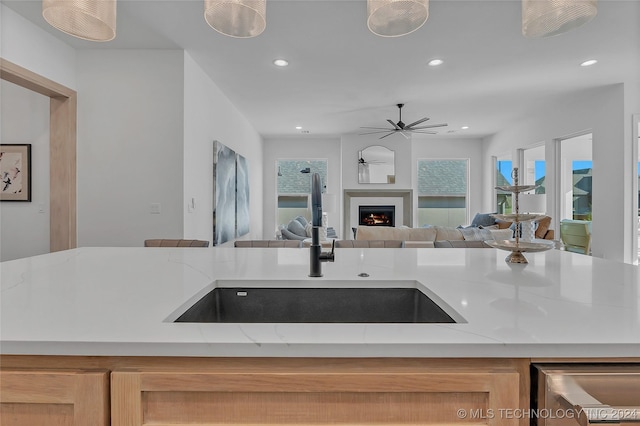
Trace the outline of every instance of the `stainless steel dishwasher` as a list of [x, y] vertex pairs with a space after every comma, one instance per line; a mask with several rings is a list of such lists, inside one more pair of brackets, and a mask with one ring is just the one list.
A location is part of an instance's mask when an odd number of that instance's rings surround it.
[[640, 425], [640, 364], [534, 364], [532, 372], [533, 393], [532, 398], [531, 423], [539, 426]]

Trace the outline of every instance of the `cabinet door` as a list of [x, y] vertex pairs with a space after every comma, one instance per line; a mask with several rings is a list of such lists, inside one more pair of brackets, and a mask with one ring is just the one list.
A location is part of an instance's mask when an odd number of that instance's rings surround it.
[[322, 424], [361, 425], [418, 425], [463, 423], [467, 424], [518, 425], [518, 418], [499, 418], [499, 409], [522, 407], [519, 395], [520, 374], [515, 371], [488, 371], [458, 370], [426, 372], [338, 372], [309, 373], [305, 372], [258, 373], [185, 371], [116, 371], [112, 373], [112, 426], [132, 426], [166, 424], [210, 425], [217, 424], [233, 425], [276, 424], [283, 425]]
[[109, 377], [107, 371], [91, 372], [78, 371], [0, 370], [0, 425], [8, 426], [109, 426]]

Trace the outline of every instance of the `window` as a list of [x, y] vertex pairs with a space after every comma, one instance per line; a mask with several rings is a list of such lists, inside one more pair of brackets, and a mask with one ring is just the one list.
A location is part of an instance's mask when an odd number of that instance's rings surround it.
[[546, 182], [545, 174], [546, 176], [545, 148], [544, 144], [536, 147], [523, 150], [523, 159], [524, 169], [521, 173], [520, 178], [520, 184], [525, 185], [537, 185], [538, 187], [535, 191], [536, 194], [546, 194], [545, 180]]
[[468, 159], [445, 159], [441, 160], [418, 160], [418, 226], [430, 225], [449, 226], [458, 226], [468, 222], [467, 202], [468, 190]]
[[277, 174], [277, 220], [279, 224], [287, 224], [294, 218], [301, 215], [309, 220], [311, 219], [310, 201], [311, 185], [311, 177], [313, 173], [320, 173], [323, 194], [326, 190], [327, 160], [276, 160]]
[[[496, 160], [496, 171], [495, 169], [496, 176], [495, 178], [496, 186], [508, 186], [513, 185], [512, 170], [513, 168], [511, 159], [499, 157]], [[496, 211], [501, 214], [508, 214], [512, 213], [512, 192], [500, 190], [496, 190]]]
[[578, 161], [574, 160], [572, 163], [573, 199], [572, 205], [573, 209], [573, 219], [584, 220], [592, 220], [592, 161]]
[[585, 220], [592, 221], [592, 134], [586, 134], [560, 141], [561, 159], [561, 197], [560, 201], [561, 211], [561, 218], [568, 219]]

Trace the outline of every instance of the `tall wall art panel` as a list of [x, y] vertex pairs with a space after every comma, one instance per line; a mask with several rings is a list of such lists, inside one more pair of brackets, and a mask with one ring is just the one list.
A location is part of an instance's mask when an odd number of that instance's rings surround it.
[[246, 158], [218, 141], [214, 141], [213, 176], [213, 245], [219, 245], [250, 232], [250, 207], [249, 203], [250, 191], [248, 163]]

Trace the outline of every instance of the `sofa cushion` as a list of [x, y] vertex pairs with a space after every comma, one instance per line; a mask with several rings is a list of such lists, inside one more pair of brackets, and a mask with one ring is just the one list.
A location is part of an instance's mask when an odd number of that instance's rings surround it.
[[434, 245], [435, 241], [405, 241], [405, 248], [434, 248]]
[[481, 241], [474, 241], [476, 240], [468, 241], [469, 240], [459, 241], [454, 240], [452, 241], [437, 241], [433, 244], [435, 248], [488, 248], [492, 247]]
[[361, 226], [358, 226], [356, 234], [356, 240], [393, 240], [416, 241], [435, 241], [437, 233], [435, 228], [419, 228], [397, 227], [362, 226]]
[[493, 225], [496, 223], [496, 219], [491, 215], [496, 214], [495, 212], [493, 213], [477, 213], [473, 219], [471, 225], [472, 227], [487, 226]]
[[434, 226], [437, 232], [436, 241], [455, 240], [464, 240], [463, 234], [462, 234], [461, 230], [457, 228], [450, 227]]

